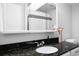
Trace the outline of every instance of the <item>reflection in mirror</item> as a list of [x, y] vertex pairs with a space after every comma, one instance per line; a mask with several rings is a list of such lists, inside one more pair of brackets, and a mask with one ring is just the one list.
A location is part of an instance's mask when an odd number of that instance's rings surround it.
[[28, 13], [27, 22], [27, 30], [52, 30], [56, 22], [56, 7], [54, 3], [30, 3], [28, 6], [27, 10], [28, 9], [27, 15]]

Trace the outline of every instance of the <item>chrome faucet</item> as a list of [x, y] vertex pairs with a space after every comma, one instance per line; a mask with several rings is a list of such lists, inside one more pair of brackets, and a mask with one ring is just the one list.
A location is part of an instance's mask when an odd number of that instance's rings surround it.
[[46, 43], [43, 41], [39, 42], [41, 43], [37, 42], [34, 43], [37, 43], [37, 46], [42, 46]]
[[45, 43], [43, 40], [40, 44], [40, 45], [44, 45]]

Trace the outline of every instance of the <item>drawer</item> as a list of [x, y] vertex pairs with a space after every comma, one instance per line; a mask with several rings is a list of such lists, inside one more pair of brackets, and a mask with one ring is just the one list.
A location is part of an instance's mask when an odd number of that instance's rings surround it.
[[71, 56], [74, 56], [79, 55], [79, 47], [77, 48], [76, 48], [72, 50], [71, 51]]

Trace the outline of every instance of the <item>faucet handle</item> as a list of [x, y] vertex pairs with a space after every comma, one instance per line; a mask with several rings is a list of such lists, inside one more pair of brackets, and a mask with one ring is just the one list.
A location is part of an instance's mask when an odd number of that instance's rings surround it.
[[43, 42], [42, 40], [39, 44], [39, 42], [34, 42], [38, 44], [37, 45], [38, 47], [45, 44], [44, 40]]
[[42, 45], [43, 44], [46, 42], [42, 41]]
[[39, 42], [34, 42], [37, 43], [37, 46], [40, 46]]
[[41, 41], [41, 42], [36, 45], [38, 46], [43, 46], [45, 42], [43, 41]]

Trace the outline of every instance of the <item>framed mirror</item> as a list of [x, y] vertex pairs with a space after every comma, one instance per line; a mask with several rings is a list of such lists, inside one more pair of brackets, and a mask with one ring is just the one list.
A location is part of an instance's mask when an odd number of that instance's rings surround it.
[[26, 11], [25, 9], [26, 13], [26, 26], [27, 24], [26, 28], [29, 32], [30, 30], [33, 31], [41, 31], [48, 30], [52, 30], [54, 26], [56, 23], [56, 5], [53, 3], [29, 3], [29, 6], [28, 4], [26, 9], [25, 7]]

